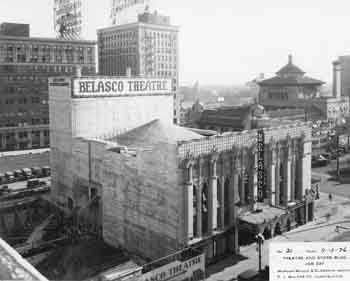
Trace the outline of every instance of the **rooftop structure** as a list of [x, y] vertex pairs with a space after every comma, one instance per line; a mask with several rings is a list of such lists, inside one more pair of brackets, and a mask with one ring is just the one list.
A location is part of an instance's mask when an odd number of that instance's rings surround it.
[[25, 37], [29, 37], [30, 35], [30, 28], [29, 24], [11, 23], [5, 22], [0, 24], [0, 36], [12, 36]]
[[323, 81], [305, 76], [305, 72], [293, 63], [292, 55], [289, 54], [288, 63], [278, 71], [274, 77], [257, 82], [260, 87], [259, 96], [259, 103], [267, 109], [305, 107], [305, 104], [310, 100], [320, 97], [320, 88], [324, 83]]

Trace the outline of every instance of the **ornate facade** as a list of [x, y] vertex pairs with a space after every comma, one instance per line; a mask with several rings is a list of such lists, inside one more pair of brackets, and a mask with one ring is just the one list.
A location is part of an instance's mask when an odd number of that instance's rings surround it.
[[249, 131], [220, 136], [207, 140], [201, 140], [183, 144], [180, 148], [180, 155], [183, 160], [184, 185], [186, 202], [186, 226], [188, 243], [194, 246], [199, 245], [206, 251], [208, 259], [233, 251], [238, 253], [240, 242], [244, 244], [244, 239], [240, 238], [240, 234], [247, 232], [252, 236], [261, 232], [268, 238], [303, 224], [313, 219], [313, 203], [310, 190], [311, 178], [311, 146], [310, 131], [307, 126], [294, 126], [288, 127], [279, 127], [264, 130], [266, 140], [264, 152], [264, 167], [266, 182], [264, 188], [259, 188], [258, 177], [258, 154], [256, 142], [257, 131]]

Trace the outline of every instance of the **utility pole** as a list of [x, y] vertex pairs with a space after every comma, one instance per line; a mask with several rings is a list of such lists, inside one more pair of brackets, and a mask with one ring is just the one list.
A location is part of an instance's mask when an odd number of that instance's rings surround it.
[[337, 177], [339, 181], [340, 179], [340, 154], [339, 139], [339, 132], [337, 132], [336, 135], [336, 141], [337, 157]]

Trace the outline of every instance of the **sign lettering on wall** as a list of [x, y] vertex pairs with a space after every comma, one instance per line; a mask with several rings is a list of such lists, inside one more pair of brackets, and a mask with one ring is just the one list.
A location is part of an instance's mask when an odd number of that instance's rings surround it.
[[73, 97], [79, 98], [92, 97], [100, 97], [123, 96], [151, 95], [160, 94], [172, 94], [172, 79], [126, 79], [128, 78], [120, 79], [87, 79], [78, 79], [74, 80]]
[[[142, 281], [175, 281], [186, 280], [186, 279], [190, 280], [192, 279], [197, 280], [201, 280], [201, 278], [196, 278], [196, 274], [204, 277], [205, 263], [205, 255], [203, 254], [190, 259], [183, 262], [179, 261], [175, 261], [149, 272], [142, 275], [139, 280]], [[204, 274], [199, 274], [200, 271]]]
[[180, 281], [191, 280], [196, 281], [200, 281], [205, 279], [205, 256], [206, 255], [202, 254], [185, 261], [181, 261], [177, 260], [143, 274], [141, 272], [142, 269], [134, 269], [126, 270], [122, 271], [118, 270], [114, 272], [113, 270], [107, 273], [101, 274], [101, 280], [104, 281]]

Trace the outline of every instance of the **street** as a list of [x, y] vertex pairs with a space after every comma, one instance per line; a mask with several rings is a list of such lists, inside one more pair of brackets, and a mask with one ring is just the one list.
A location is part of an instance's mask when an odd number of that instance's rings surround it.
[[[297, 242], [324, 241], [348, 241], [350, 238], [350, 183], [346, 184], [341, 184], [332, 178], [329, 173], [335, 166], [337, 162], [333, 161], [330, 166], [313, 169], [313, 176], [322, 180], [319, 183], [321, 193], [320, 198], [315, 204], [315, 217], [314, 221], [281, 235], [265, 241], [262, 247], [262, 268], [269, 264], [268, 258], [269, 254], [269, 244], [276, 241], [293, 241]], [[248, 269], [258, 269], [258, 253], [256, 243], [241, 248], [239, 260], [233, 256], [227, 258], [207, 268], [208, 281], [221, 280], [232, 280], [232, 278], [236, 278], [238, 274]], [[342, 163], [341, 167], [347, 166], [347, 161], [350, 157], [348, 156], [342, 158]], [[329, 193], [332, 193], [332, 200], [329, 199]]]

